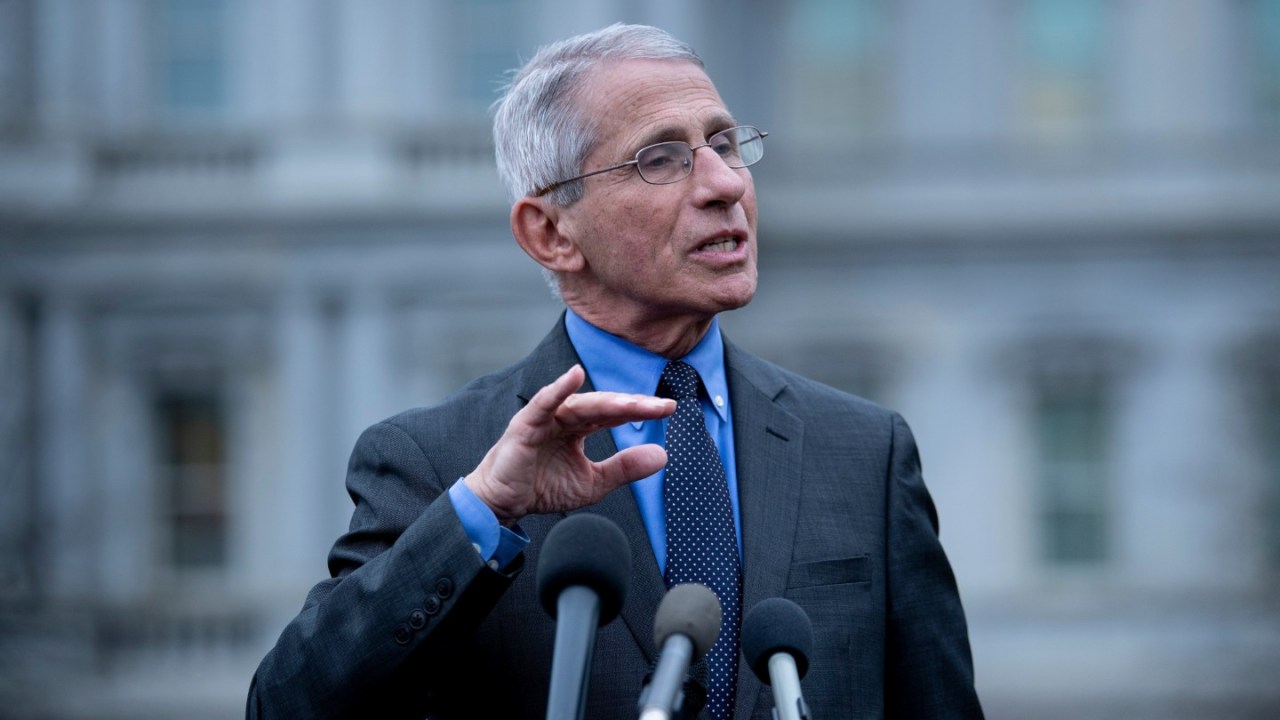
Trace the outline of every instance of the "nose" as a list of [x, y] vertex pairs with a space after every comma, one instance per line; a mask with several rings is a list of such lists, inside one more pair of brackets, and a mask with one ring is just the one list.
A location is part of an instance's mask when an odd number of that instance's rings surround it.
[[[728, 166], [724, 159], [706, 144], [693, 148], [695, 159], [692, 169], [693, 181], [695, 185], [695, 198], [700, 206], [717, 204], [732, 205], [739, 201], [745, 193], [750, 179], [750, 170], [743, 168], [735, 169]], [[702, 149], [707, 149], [711, 156], [698, 154]]]

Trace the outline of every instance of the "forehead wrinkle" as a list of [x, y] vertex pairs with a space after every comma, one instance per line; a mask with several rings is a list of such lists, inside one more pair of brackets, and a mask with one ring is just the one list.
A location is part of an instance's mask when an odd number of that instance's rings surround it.
[[636, 142], [636, 150], [658, 143], [673, 141], [683, 141], [696, 144], [707, 139], [715, 133], [733, 126], [736, 122], [727, 111], [721, 110], [702, 122], [703, 138], [690, 137], [688, 127], [676, 124], [666, 124], [646, 131]]
[[637, 79], [618, 80], [616, 75], [639, 63], [655, 63], [661, 66], [672, 67], [667, 60], [628, 60], [604, 65], [591, 75], [586, 94], [595, 106], [605, 108], [605, 112], [595, 118], [600, 133], [591, 154], [597, 164], [630, 160], [641, 148], [660, 142], [678, 140], [692, 143], [703, 141], [694, 134], [701, 130], [706, 137], [735, 123], [707, 74], [700, 68], [681, 78], [661, 73]]

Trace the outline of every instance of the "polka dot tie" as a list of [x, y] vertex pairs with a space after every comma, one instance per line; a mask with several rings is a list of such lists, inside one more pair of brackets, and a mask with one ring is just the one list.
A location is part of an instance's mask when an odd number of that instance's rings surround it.
[[737, 673], [741, 608], [741, 573], [734, 525], [726, 478], [718, 451], [706, 427], [698, 395], [700, 380], [695, 369], [682, 361], [670, 361], [664, 370], [659, 383], [658, 395], [677, 399], [677, 409], [667, 422], [666, 449], [668, 456], [664, 482], [664, 507], [666, 520], [667, 554], [664, 581], [668, 588], [687, 582], [701, 583], [714, 591], [722, 606], [721, 633], [707, 656], [708, 684], [707, 709], [715, 720], [732, 719]]

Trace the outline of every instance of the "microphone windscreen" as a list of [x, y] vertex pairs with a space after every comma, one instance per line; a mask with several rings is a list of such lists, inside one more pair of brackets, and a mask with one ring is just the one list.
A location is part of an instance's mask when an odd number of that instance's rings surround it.
[[716, 594], [706, 586], [696, 583], [685, 583], [674, 586], [666, 593], [656, 612], [654, 624], [654, 636], [656, 644], [660, 649], [672, 634], [682, 634], [690, 638], [694, 647], [693, 662], [703, 656], [715, 642], [720, 630], [722, 610]]
[[745, 615], [742, 625], [741, 645], [744, 658], [757, 676], [766, 684], [770, 684], [768, 661], [775, 653], [786, 652], [794, 658], [798, 675], [802, 678], [807, 671], [809, 654], [812, 650], [813, 634], [811, 621], [803, 609], [793, 602], [784, 598], [770, 598], [760, 602]]
[[570, 586], [584, 586], [596, 593], [600, 601], [599, 626], [610, 623], [620, 612], [629, 583], [631, 571], [631, 551], [626, 537], [616, 524], [604, 517], [588, 513], [579, 513], [562, 520], [551, 529], [543, 543], [537, 569], [537, 588], [539, 599], [545, 610], [555, 619], [557, 612], [559, 595]]

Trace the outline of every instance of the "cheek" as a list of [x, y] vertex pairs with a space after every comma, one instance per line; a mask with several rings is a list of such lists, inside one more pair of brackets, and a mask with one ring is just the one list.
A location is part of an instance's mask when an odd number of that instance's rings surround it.
[[603, 193], [597, 196], [592, 229], [600, 246], [597, 250], [610, 256], [611, 267], [631, 275], [633, 279], [642, 275], [650, 275], [677, 261], [673, 246], [679, 243], [673, 240], [679, 229], [680, 206], [677, 198], [665, 198], [661, 192], [669, 186], [645, 185], [635, 191]]
[[637, 264], [642, 260], [650, 264], [655, 260], [660, 260], [671, 253], [675, 223], [670, 215], [650, 205], [636, 205], [615, 214], [608, 225], [602, 228], [612, 238], [617, 238], [617, 252], [631, 259], [631, 264]]

